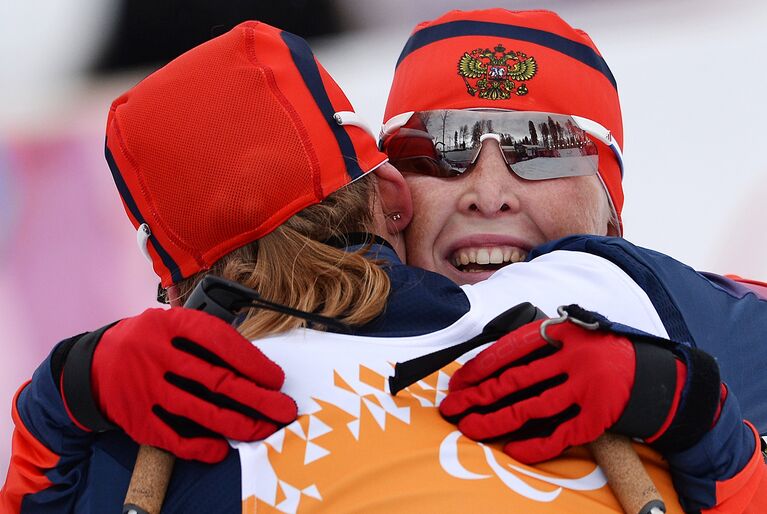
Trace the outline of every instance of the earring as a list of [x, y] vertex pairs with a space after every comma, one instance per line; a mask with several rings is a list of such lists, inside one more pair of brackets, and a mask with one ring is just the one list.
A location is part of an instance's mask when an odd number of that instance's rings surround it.
[[402, 218], [401, 213], [396, 212], [391, 214], [388, 217], [393, 221], [398, 221]]

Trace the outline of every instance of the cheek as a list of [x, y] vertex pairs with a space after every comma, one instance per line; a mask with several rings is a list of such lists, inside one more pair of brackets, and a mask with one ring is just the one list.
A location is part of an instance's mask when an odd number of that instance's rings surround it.
[[414, 216], [414, 221], [419, 222], [422, 226], [426, 220], [444, 220], [451, 212], [451, 205], [448, 199], [451, 195], [449, 185], [443, 180], [432, 177], [414, 175], [406, 175], [406, 180], [410, 190], [413, 202]]
[[542, 189], [537, 200], [542, 208], [536, 208], [536, 220], [539, 227], [549, 241], [574, 234], [591, 234], [604, 235], [606, 231], [607, 218], [600, 195], [604, 194], [601, 189], [601, 185], [592, 183], [593, 177], [574, 177], [553, 180]]
[[435, 242], [451, 211], [447, 199], [449, 195], [442, 181], [433, 177], [411, 176], [405, 176], [411, 192], [414, 212], [413, 219], [405, 231], [405, 241], [409, 263], [422, 267], [429, 267], [430, 257]]

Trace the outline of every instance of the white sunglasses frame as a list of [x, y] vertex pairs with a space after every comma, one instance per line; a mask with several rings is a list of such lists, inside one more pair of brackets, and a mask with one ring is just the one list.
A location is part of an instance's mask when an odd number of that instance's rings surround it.
[[[624, 172], [622, 151], [617, 143], [613, 138], [610, 130], [595, 121], [583, 117], [567, 114], [563, 114], [572, 118], [576, 125], [587, 134], [609, 147], [615, 155], [619, 165], [622, 177]], [[379, 149], [383, 149], [383, 141], [395, 133], [409, 121], [416, 111], [409, 111], [392, 117], [382, 125], [378, 140]], [[538, 111], [516, 111], [497, 109], [461, 109], [461, 110], [498, 113], [528, 113], [533, 112], [538, 113]], [[555, 114], [541, 112], [539, 114]], [[482, 136], [491, 135], [491, 134], [487, 133]]]

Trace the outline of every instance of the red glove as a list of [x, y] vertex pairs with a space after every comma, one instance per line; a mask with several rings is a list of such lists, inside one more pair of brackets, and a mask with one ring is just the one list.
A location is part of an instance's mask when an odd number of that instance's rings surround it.
[[[506, 444], [503, 451], [523, 462], [535, 462], [554, 457], [570, 446], [592, 441], [617, 421], [628, 400], [634, 379], [634, 352], [632, 344], [626, 338], [609, 333], [593, 333], [569, 322], [549, 327], [547, 332], [552, 338], [562, 341], [562, 348], [558, 351], [540, 337], [540, 321], [527, 325], [503, 337], [457, 371], [450, 381], [449, 394], [440, 405], [440, 412], [448, 419], [459, 417], [458, 428], [471, 439], [484, 440], [505, 436], [515, 440]], [[537, 352], [543, 358], [532, 359]]]
[[227, 438], [244, 441], [261, 440], [297, 418], [297, 407], [292, 399], [279, 391], [284, 381], [283, 370], [225, 322], [208, 314], [190, 309], [174, 308], [168, 310], [150, 309], [141, 314], [80, 338], [69, 351], [63, 371], [62, 388], [65, 403], [76, 422], [89, 429], [100, 431], [110, 428], [110, 422], [120, 427], [136, 442], [166, 449], [178, 457], [212, 463], [222, 460], [228, 452]]
[[[712, 358], [701, 352], [687, 348], [671, 351], [683, 345], [648, 337], [641, 342], [607, 330], [587, 330], [570, 322], [547, 326], [547, 336], [561, 342], [560, 349], [548, 343], [540, 335], [541, 320], [529, 324], [501, 338], [463, 366], [450, 378], [449, 393], [440, 404], [440, 412], [448, 420], [457, 424], [460, 431], [470, 438], [483, 441], [497, 439], [505, 440], [504, 452], [522, 462], [531, 463], [553, 458], [570, 446], [591, 442], [607, 430], [658, 442], [658, 449], [670, 447], [680, 450], [693, 444], [710, 428], [719, 400], [719, 383], [718, 370]], [[682, 386], [691, 383], [687, 390], [696, 400], [677, 413]], [[688, 376], [686, 362], [695, 362], [697, 381]]]

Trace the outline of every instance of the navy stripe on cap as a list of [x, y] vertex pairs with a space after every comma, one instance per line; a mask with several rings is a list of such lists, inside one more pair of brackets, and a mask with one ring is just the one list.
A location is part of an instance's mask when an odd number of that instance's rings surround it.
[[363, 172], [359, 166], [355, 149], [349, 136], [343, 127], [339, 125], [334, 118], [335, 111], [326, 91], [313, 54], [306, 41], [296, 35], [283, 31], [280, 35], [288, 47], [295, 64], [336, 139], [345, 162], [348, 175], [354, 180], [362, 176]]
[[525, 41], [550, 48], [564, 54], [585, 64], [600, 72], [617, 88], [616, 80], [603, 58], [589, 46], [543, 30], [500, 23], [479, 21], [459, 20], [425, 28], [412, 35], [403, 49], [397, 62], [397, 66], [411, 53], [429, 44], [448, 38], [464, 36], [491, 36], [507, 38]]
[[[118, 191], [132, 215], [140, 225], [146, 223], [122, 176], [111, 152], [108, 146], [105, 144], [105, 156]], [[174, 283], [178, 283], [183, 279], [178, 266], [173, 259], [154, 237], [149, 240], [160, 257], [163, 263], [169, 270]]]

